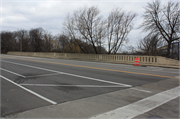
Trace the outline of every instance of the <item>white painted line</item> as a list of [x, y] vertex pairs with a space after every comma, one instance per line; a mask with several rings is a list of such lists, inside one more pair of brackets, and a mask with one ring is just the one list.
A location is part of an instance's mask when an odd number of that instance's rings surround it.
[[38, 75], [30, 76], [26, 76], [26, 78], [36, 77], [47, 76], [55, 75], [59, 75], [59, 73], [52, 73], [54, 74], [50, 74]]
[[28, 89], [20, 85], [5, 77], [1, 75], [0, 76], [0, 77], [8, 81], [21, 88], [36, 96], [52, 104], [57, 104], [57, 103], [39, 94], [30, 90], [31, 89]]
[[[180, 73], [178, 72], [174, 72], [168, 71], [164, 71], [163, 72], [164, 68], [161, 68], [162, 70], [158, 70], [156, 69], [152, 70], [152, 69], [147, 70], [147, 66], [146, 68], [141, 67], [137, 68], [128, 67], [126, 66], [127, 67], [123, 67], [127, 69], [132, 69], [145, 71], [151, 71], [155, 72], [157, 70], [158, 72], [171, 73]], [[149, 68], [150, 68], [150, 67], [149, 66]], [[154, 68], [154, 67], [153, 66], [153, 68]], [[159, 68], [159, 69], [160, 69], [160, 68]]]
[[180, 96], [180, 86], [179, 86], [172, 89], [159, 93], [149, 97], [143, 99], [131, 104], [121, 107], [109, 112], [102, 114], [99, 115], [91, 118], [89, 119], [116, 119], [120, 118], [125, 119], [131, 119], [137, 116], [152, 110], [153, 109], [162, 105]]
[[178, 73], [179, 75], [179, 72], [169, 72], [172, 73]]
[[152, 93], [151, 91], [144, 90], [136, 88], [130, 88], [130, 89], [139, 91], [143, 92]]
[[[134, 68], [132, 66], [128, 66], [123, 64], [118, 64], [118, 65], [122, 65], [124, 68], [129, 69], [141, 70], [145, 71], [150, 71], [151, 70], [152, 71], [155, 72], [157, 70], [155, 69], [154, 70], [154, 71], [151, 69], [153, 68], [155, 68], [157, 67], [148, 67], [148, 68], [152, 68], [150, 69], [148, 70], [147, 69], [147, 66], [146, 68], [142, 67]], [[49, 59], [47, 58], [32, 57], [22, 56], [8, 55], [2, 55], [5, 56], [9, 56], [9, 58], [14, 57], [31, 58], [34, 59]], [[178, 73], [179, 75], [179, 72], [175, 72], [165, 71], [161, 71], [165, 69], [166, 68], [161, 68], [163, 69], [158, 71], [158, 72], [171, 73]], [[110, 64], [106, 63], [102, 63], [101, 61], [102, 66], [104, 64], [112, 66], [116, 66], [117, 67], [117, 64], [113, 64], [109, 63]], [[82, 62], [86, 62], [96, 64], [94, 63], [98, 63], [96, 62], [82, 61], [81, 62]], [[76, 60], [76, 62], [80, 62], [79, 61]], [[63, 60], [62, 58], [61, 60]], [[68, 60], [67, 58], [66, 60]], [[70, 61], [72, 61], [71, 59]], [[98, 64], [99, 66], [99, 63]]]
[[159, 68], [157, 69], [151, 71], [159, 71], [164, 69], [161, 68]]
[[133, 87], [131, 85], [120, 83], [109, 81], [98, 79], [84, 76], [77, 75], [63, 72], [61, 72], [49, 69], [42, 68], [34, 66], [27, 65], [23, 64], [17, 63], [6, 61], [0, 60], [3, 62], [11, 63], [14, 64], [28, 67], [39, 69], [52, 72], [58, 73], [71, 76], [82, 78], [86, 79], [95, 80], [96, 81], [108, 83], [118, 85], [122, 85], [128, 87]]
[[20, 76], [24, 78], [27, 77], [20, 74], [14, 72], [1, 68], [0, 69], [10, 73], [14, 74], [18, 76]]
[[48, 84], [21, 84], [19, 85], [33, 86], [51, 86], [49, 87], [54, 86], [67, 87], [95, 87], [99, 88], [106, 87], [125, 87], [127, 86], [113, 85], [62, 85]]
[[89, 77], [82, 76], [73, 74], [65, 73], [63, 74], [67, 75], [77, 77], [88, 79], [97, 81], [102, 82], [113, 84], [118, 85], [122, 85], [128, 87], [133, 87], [131, 85], [119, 83], [110, 81], [103, 80]]
[[1, 56], [5, 56], [9, 58], [13, 57], [17, 58], [15, 57], [19, 58], [18, 57], [23, 58], [27, 58], [30, 59], [28, 58], [33, 59], [44, 59], [42, 58], [36, 57], [32, 57], [22, 56], [10, 55], [3, 55]]

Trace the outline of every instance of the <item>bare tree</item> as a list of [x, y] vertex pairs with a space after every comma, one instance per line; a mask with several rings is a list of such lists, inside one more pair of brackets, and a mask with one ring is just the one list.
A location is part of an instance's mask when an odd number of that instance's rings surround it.
[[132, 27], [132, 22], [133, 20], [136, 16], [136, 14], [131, 12], [127, 13], [123, 11], [122, 10], [117, 8], [117, 9], [111, 11], [108, 17], [107, 24], [107, 31], [108, 47], [108, 54], [112, 54], [110, 53], [116, 54], [118, 50], [122, 44], [123, 42], [127, 41], [127, 37], [133, 26]]
[[154, 34], [152, 35], [147, 36], [141, 40], [140, 41], [138, 45], [138, 48], [143, 51], [145, 55], [153, 55], [153, 56], [158, 54], [157, 48], [162, 45], [160, 44], [162, 43], [160, 39], [159, 40], [159, 35], [158, 34]]
[[[97, 49], [97, 47], [102, 45], [103, 42], [101, 41], [104, 39], [105, 35], [105, 23], [100, 15], [100, 11], [97, 7], [91, 6], [93, 7], [87, 8], [85, 7], [75, 11], [74, 12], [72, 16], [68, 15], [67, 18], [64, 23], [65, 28], [73, 39], [80, 39], [85, 42], [88, 43], [92, 44], [94, 50], [97, 55], [99, 53]], [[82, 49], [82, 47], [80, 44], [80, 48]]]
[[[69, 36], [70, 38], [71, 39], [74, 39], [77, 44], [78, 44], [80, 48], [84, 53], [88, 53], [89, 52], [85, 51], [83, 46], [81, 40], [78, 39], [81, 38], [81, 35], [77, 33], [79, 32], [75, 29], [75, 21], [73, 16], [70, 16], [70, 14], [68, 14], [63, 24], [64, 25], [64, 29], [63, 36]], [[61, 39], [63, 39], [65, 38], [64, 37], [61, 37]], [[66, 42], [64, 39], [63, 41], [64, 43], [63, 44]], [[65, 37], [66, 40], [68, 40], [69, 38], [67, 39]], [[60, 43], [59, 40], [58, 42]], [[65, 34], [67, 35], [64, 35]], [[64, 48], [64, 45], [63, 46]]]
[[177, 2], [169, 1], [167, 5], [162, 6], [162, 5], [159, 0], [157, 0], [151, 3], [148, 3], [146, 7], [145, 8], [145, 12], [143, 16], [144, 20], [144, 21], [140, 27], [141, 28], [143, 28], [143, 31], [150, 31], [149, 35], [150, 34], [158, 33], [163, 39], [164, 40], [168, 43], [167, 53], [167, 57], [170, 57], [170, 50], [172, 42], [176, 40], [180, 39], [180, 28], [179, 30], [180, 22], [180, 9], [179, 2]]
[[21, 52], [24, 51], [28, 51], [29, 45], [29, 38], [28, 31], [23, 29], [21, 30], [19, 30], [14, 33], [16, 33], [16, 37], [19, 42], [19, 47]]
[[68, 36], [67, 36], [63, 34], [59, 34], [61, 35], [57, 35], [56, 38], [57, 41], [60, 49], [59, 48], [60, 52], [65, 52], [65, 47], [67, 50], [66, 46], [67, 47], [69, 48], [68, 52], [71, 48], [72, 49], [70, 45], [70, 41], [71, 42]]
[[44, 38], [44, 45], [43, 49], [45, 49], [42, 51], [48, 52], [52, 51], [53, 47], [53, 42], [54, 38], [51, 34], [46, 31], [43, 36]]
[[0, 35], [1, 35], [1, 52], [3, 53], [7, 53], [9, 51], [18, 51], [19, 50], [18, 45], [19, 47], [18, 42], [18, 40], [16, 40], [16, 36], [15, 32], [7, 31], [2, 31]]
[[31, 29], [29, 32], [30, 41], [31, 51], [35, 52], [39, 52], [42, 51], [43, 47], [43, 41], [44, 29], [40, 28], [35, 28], [37, 29]]

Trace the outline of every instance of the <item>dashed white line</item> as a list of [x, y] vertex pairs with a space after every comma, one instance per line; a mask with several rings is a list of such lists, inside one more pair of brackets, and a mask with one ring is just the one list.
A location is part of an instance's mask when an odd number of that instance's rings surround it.
[[18, 76], [20, 76], [24, 78], [27, 77], [20, 74], [14, 72], [1, 68], [0, 69], [10, 73], [14, 74]]
[[5, 77], [1, 75], [0, 76], [0, 77], [8, 81], [21, 88], [36, 96], [52, 104], [57, 104], [57, 103], [39, 94], [30, 90], [31, 89], [28, 89], [20, 85]]

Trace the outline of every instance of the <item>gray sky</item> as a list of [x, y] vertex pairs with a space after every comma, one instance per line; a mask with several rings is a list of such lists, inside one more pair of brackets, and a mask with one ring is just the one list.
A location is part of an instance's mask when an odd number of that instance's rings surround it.
[[[126, 11], [132, 11], [138, 14], [134, 21], [134, 27], [130, 33], [128, 37], [129, 41], [128, 45], [136, 46], [137, 42], [141, 38], [145, 35], [145, 33], [141, 33], [140, 34], [141, 30], [136, 28], [141, 24], [143, 20], [141, 17], [144, 11], [144, 6], [146, 6], [147, 2], [152, 2], [152, 0], [77, 0], [44, 0], [1, 0], [1, 15], [0, 19], [2, 24], [1, 29], [4, 30], [14, 31], [22, 29], [30, 30], [32, 28], [42, 27], [44, 29], [50, 32], [54, 35], [55, 35], [61, 32], [62, 28], [62, 24], [65, 18], [68, 13], [72, 13], [73, 11], [85, 6], [89, 7], [92, 6], [98, 6], [101, 12], [101, 15], [106, 19], [108, 15], [111, 10], [118, 7], [121, 8]], [[167, 3], [168, 0], [161, 0], [162, 3]]]

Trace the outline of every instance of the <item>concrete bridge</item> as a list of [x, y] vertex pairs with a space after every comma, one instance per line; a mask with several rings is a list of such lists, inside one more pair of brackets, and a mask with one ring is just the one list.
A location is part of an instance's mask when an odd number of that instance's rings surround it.
[[180, 62], [176, 60], [171, 59], [159, 56], [150, 56], [132, 55], [116, 55], [98, 54], [84, 54], [66, 53], [55, 53], [37, 52], [8, 52], [7, 54], [11, 55], [26, 56], [38, 57], [49, 58], [56, 58], [67, 59], [71, 59], [93, 61], [107, 62], [112, 63], [132, 64], [133, 66], [135, 58], [138, 57], [139, 59], [139, 65], [146, 66], [151, 66], [166, 67], [175, 68], [179, 68], [179, 66]]

